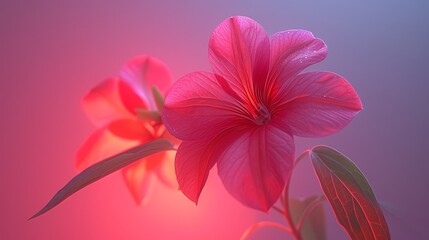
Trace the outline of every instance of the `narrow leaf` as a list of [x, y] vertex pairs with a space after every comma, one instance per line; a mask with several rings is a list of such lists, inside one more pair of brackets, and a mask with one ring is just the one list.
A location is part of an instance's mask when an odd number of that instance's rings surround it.
[[379, 240], [390, 239], [390, 235], [388, 227], [381, 209], [369, 184], [364, 176], [354, 163], [348, 158], [341, 153], [334, 149], [326, 146], [316, 146], [310, 152], [310, 156], [314, 168], [324, 193], [333, 209], [339, 223], [341, 224], [352, 239], [375, 239]]
[[79, 190], [104, 177], [130, 164], [139, 160], [144, 157], [163, 151], [174, 150], [172, 143], [165, 139], [158, 139], [136, 147], [99, 162], [89, 167], [70, 180], [63, 188], [59, 190], [49, 202], [38, 212], [32, 216], [29, 220], [39, 216], [45, 213], [56, 206]]
[[155, 100], [155, 101], [158, 111], [162, 111], [164, 106], [164, 98], [162, 94], [160, 92], [157, 87], [153, 86], [152, 89], [152, 93]]
[[301, 235], [303, 239], [308, 240], [326, 240], [325, 214], [324, 209], [322, 204], [320, 204], [324, 197], [318, 196], [312, 196], [305, 199], [290, 199], [289, 202], [291, 216], [296, 226], [301, 222], [303, 217], [304, 217], [302, 228], [300, 230]]
[[158, 123], [162, 122], [161, 121], [161, 116], [159, 112], [158, 111], [154, 111], [143, 109], [138, 108], [137, 110], [136, 108], [136, 113], [138, 118], [143, 120], [154, 121]]

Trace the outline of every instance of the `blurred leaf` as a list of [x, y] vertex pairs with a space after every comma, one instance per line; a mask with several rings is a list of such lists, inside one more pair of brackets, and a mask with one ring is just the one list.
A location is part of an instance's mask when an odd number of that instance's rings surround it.
[[58, 191], [50, 201], [38, 212], [29, 219], [32, 219], [45, 213], [56, 206], [79, 190], [104, 177], [122, 168], [139, 160], [144, 157], [160, 152], [170, 150], [174, 150], [172, 143], [165, 139], [158, 139], [136, 147], [99, 162], [89, 167], [70, 180], [62, 189]]
[[162, 122], [161, 121], [161, 116], [159, 112], [158, 111], [154, 111], [143, 109], [138, 108], [137, 110], [136, 108], [136, 114], [139, 119], [145, 120], [154, 121], [158, 123]]
[[155, 101], [158, 111], [162, 111], [164, 106], [164, 98], [160, 92], [157, 87], [153, 86], [152, 89], [152, 93], [155, 100]]
[[303, 223], [301, 230], [301, 235], [304, 240], [325, 240], [326, 238], [325, 215], [323, 206], [320, 202], [320, 196], [314, 196], [304, 199], [290, 199], [289, 202], [290, 209], [290, 213], [295, 225], [297, 225], [307, 208], [312, 208], [306, 217]]
[[375, 239], [379, 240], [386, 239], [390, 239], [390, 235], [387, 223], [372, 190], [365, 177], [352, 161], [341, 153], [334, 149], [326, 146], [316, 146], [310, 152], [310, 157], [324, 193], [333, 209], [338, 221], [344, 228], [352, 239]]

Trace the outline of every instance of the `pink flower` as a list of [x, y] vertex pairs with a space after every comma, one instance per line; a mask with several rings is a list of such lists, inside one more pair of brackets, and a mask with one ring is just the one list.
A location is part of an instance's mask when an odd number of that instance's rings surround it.
[[[83, 99], [83, 107], [87, 115], [97, 128], [78, 150], [76, 157], [76, 165], [79, 171], [99, 161], [128, 149], [158, 138], [167, 138], [174, 141], [178, 141], [168, 133], [161, 121], [157, 106], [156, 98], [152, 95], [152, 87], [157, 86], [164, 95], [172, 83], [172, 78], [166, 66], [155, 58], [147, 56], [138, 56], [125, 65], [120, 73], [120, 77], [109, 78], [91, 90]], [[166, 185], [177, 189], [177, 182], [175, 178], [173, 161], [175, 153], [163, 152], [148, 157], [143, 161], [139, 161], [127, 167], [122, 170], [124, 179], [137, 204], [141, 203], [150, 192], [154, 175]]]
[[226, 189], [237, 199], [246, 206], [260, 210], [267, 211], [278, 198], [291, 173], [294, 156], [294, 143], [293, 136], [318, 137], [327, 136], [345, 127], [362, 108], [361, 101], [352, 86], [342, 76], [329, 72], [314, 72], [300, 73], [307, 67], [323, 60], [327, 54], [327, 48], [323, 41], [304, 30], [292, 30], [277, 33], [269, 37], [258, 23], [248, 17], [232, 17], [221, 23], [214, 31], [209, 42], [209, 59], [214, 73], [202, 72], [191, 73], [178, 80], [169, 91], [162, 116], [166, 127], [172, 134], [183, 141], [176, 154], [175, 170], [181, 191], [192, 201], [197, 202], [212, 167], [217, 163], [218, 173]]

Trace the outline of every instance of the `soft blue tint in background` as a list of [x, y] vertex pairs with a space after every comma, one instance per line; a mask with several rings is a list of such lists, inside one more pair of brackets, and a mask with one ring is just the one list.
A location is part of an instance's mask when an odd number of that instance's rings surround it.
[[[267, 219], [283, 223], [283, 219], [274, 212], [267, 215], [242, 207], [221, 188], [214, 171], [199, 204], [213, 210], [204, 217], [194, 212], [186, 227], [166, 229], [161, 226], [173, 226], [183, 222], [180, 217], [188, 213], [179, 213], [170, 205], [151, 205], [135, 208], [118, 175], [110, 177], [76, 195], [47, 215], [30, 222], [25, 220], [42, 206], [62, 185], [75, 174], [73, 167], [74, 152], [93, 128], [80, 109], [80, 98], [92, 87], [106, 77], [116, 74], [121, 65], [134, 55], [147, 53], [165, 61], [176, 79], [189, 71], [208, 70], [207, 45], [210, 33], [225, 18], [235, 15], [246, 15], [260, 22], [270, 34], [287, 29], [300, 28], [309, 30], [326, 42], [329, 48], [329, 56], [324, 62], [311, 68], [333, 71], [345, 76], [354, 86], [361, 97], [365, 108], [349, 126], [340, 133], [321, 139], [297, 139], [297, 153], [316, 144], [329, 144], [351, 157], [366, 175], [383, 204], [393, 239], [429, 239], [427, 232], [429, 165], [428, 89], [429, 2], [425, 1], [226, 1], [62, 1], [0, 1], [0, 132], [1, 164], [0, 184], [1, 190], [0, 239], [161, 239], [170, 236], [179, 239], [237, 239], [246, 227], [260, 219]], [[296, 196], [305, 196], [319, 192], [310, 164], [306, 160], [294, 176], [292, 193]], [[328, 214], [328, 239], [346, 239], [345, 235], [332, 215]], [[273, 228], [259, 231], [252, 239], [284, 239], [284, 234]], [[235, 224], [223, 224], [222, 216]], [[165, 192], [172, 202], [176, 196]], [[157, 212], [170, 217], [157, 218]], [[221, 211], [225, 206], [236, 211]]]

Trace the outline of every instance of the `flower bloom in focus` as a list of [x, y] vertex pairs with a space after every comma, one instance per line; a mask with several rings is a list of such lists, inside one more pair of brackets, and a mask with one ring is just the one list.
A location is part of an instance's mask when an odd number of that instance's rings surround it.
[[185, 75], [174, 84], [168, 93], [162, 115], [164, 123], [171, 134], [183, 141], [179, 147], [176, 156], [175, 169], [181, 191], [192, 201], [197, 202], [212, 167], [217, 164], [218, 174], [228, 192], [246, 206], [260, 210], [267, 211], [279, 197], [292, 170], [295, 149], [293, 136], [320, 137], [334, 133], [345, 127], [362, 108], [359, 97], [353, 88], [343, 77], [331, 72], [301, 72], [307, 67], [323, 60], [327, 55], [327, 47], [322, 40], [314, 37], [312, 33], [304, 30], [292, 30], [279, 32], [269, 37], [258, 23], [248, 17], [232, 17], [221, 23], [214, 31], [209, 42], [209, 59], [214, 73], [196, 72]]
[[[147, 56], [138, 56], [125, 65], [120, 72], [120, 76], [109, 78], [91, 90], [83, 99], [83, 107], [87, 115], [97, 128], [89, 137], [79, 149], [76, 156], [76, 165], [78, 170], [82, 170], [99, 161], [144, 143], [160, 138], [166, 138], [173, 141], [178, 141], [169, 134], [162, 123], [159, 111], [162, 106], [159, 106], [163, 100], [162, 94], [166, 93], [172, 83], [172, 78], [166, 66], [155, 58]], [[167, 186], [178, 189], [177, 183], [174, 172], [174, 152], [161, 152], [141, 160], [123, 169], [122, 173], [127, 186], [137, 204], [147, 199], [152, 187], [152, 182], [154, 175]], [[159, 90], [152, 90], [156, 86]]]

